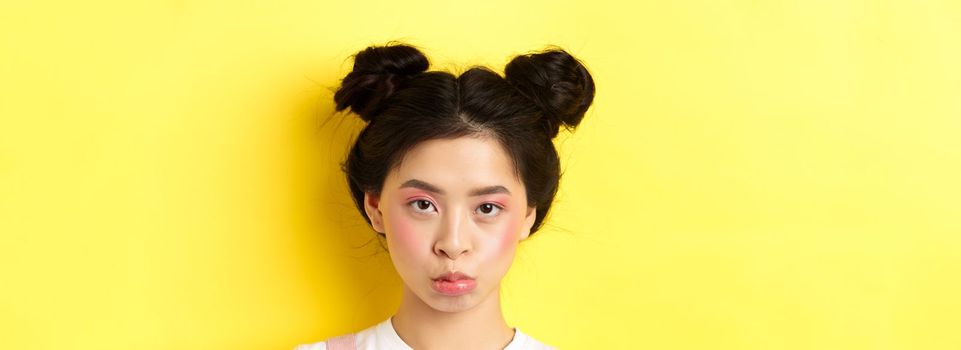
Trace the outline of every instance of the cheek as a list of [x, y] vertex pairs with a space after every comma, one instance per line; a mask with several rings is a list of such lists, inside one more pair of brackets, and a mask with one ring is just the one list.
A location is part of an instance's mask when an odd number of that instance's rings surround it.
[[432, 230], [429, 223], [414, 218], [399, 210], [391, 217], [387, 227], [388, 245], [391, 257], [398, 267], [409, 268], [424, 264], [425, 259], [429, 259], [432, 251], [431, 248], [430, 235], [426, 234]]
[[518, 240], [521, 223], [517, 218], [510, 218], [512, 219], [501, 228], [501, 231], [498, 235], [498, 247], [499, 253], [506, 253], [514, 250]]
[[410, 219], [400, 215], [392, 220], [390, 226], [390, 234], [394, 237], [394, 241], [399, 245], [398, 248], [409, 252], [415, 250], [419, 243], [417, 237], [419, 237], [417, 230], [414, 224]]

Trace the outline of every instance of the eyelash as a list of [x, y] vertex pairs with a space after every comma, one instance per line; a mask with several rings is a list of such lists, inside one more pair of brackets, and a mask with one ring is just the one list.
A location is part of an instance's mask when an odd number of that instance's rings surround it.
[[[420, 202], [424, 202], [428, 203], [432, 206], [436, 207], [431, 201], [424, 199], [418, 199], [412, 201], [408, 203], [408, 206], [412, 207], [415, 212], [424, 213], [424, 211], [420, 210], [417, 204], [420, 204]], [[481, 213], [481, 215], [486, 216], [495, 216], [503, 210], [503, 207], [500, 206], [493, 203], [484, 203], [480, 206], [489, 205], [492, 207], [492, 214], [485, 214]]]

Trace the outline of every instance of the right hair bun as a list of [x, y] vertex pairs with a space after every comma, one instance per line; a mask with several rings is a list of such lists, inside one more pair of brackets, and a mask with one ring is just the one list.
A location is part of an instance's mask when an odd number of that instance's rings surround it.
[[589, 72], [578, 60], [562, 49], [557, 48], [537, 53], [517, 56], [506, 65], [505, 72], [505, 79], [524, 95], [535, 102], [543, 110], [549, 136], [552, 138], [556, 137], [562, 124], [572, 129], [579, 124], [593, 101], [595, 90], [594, 82]]
[[425, 55], [416, 48], [403, 44], [382, 46], [371, 46], [355, 54], [353, 70], [345, 76], [334, 96], [337, 112], [349, 107], [364, 120], [369, 122], [384, 107], [385, 103], [410, 77], [426, 71], [429, 66], [429, 62]]

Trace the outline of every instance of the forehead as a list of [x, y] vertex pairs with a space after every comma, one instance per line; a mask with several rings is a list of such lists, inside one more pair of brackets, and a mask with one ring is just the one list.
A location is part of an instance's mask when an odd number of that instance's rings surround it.
[[411, 179], [417, 179], [447, 187], [472, 187], [476, 185], [503, 185], [512, 190], [523, 186], [517, 178], [512, 161], [500, 143], [490, 138], [470, 136], [450, 139], [433, 139], [422, 142], [410, 149], [404, 156], [399, 165], [388, 177], [388, 181], [401, 182]]

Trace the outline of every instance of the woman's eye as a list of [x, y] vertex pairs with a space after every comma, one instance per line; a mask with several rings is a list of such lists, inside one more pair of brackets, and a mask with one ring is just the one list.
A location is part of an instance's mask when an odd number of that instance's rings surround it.
[[428, 212], [433, 210], [429, 210], [433, 207], [433, 203], [427, 200], [416, 200], [409, 203], [409, 205], [413, 207], [415, 211], [422, 212]]
[[478, 212], [483, 215], [489, 216], [493, 216], [497, 214], [501, 210], [503, 209], [498, 206], [490, 203], [487, 203], [480, 205], [477, 209]]

